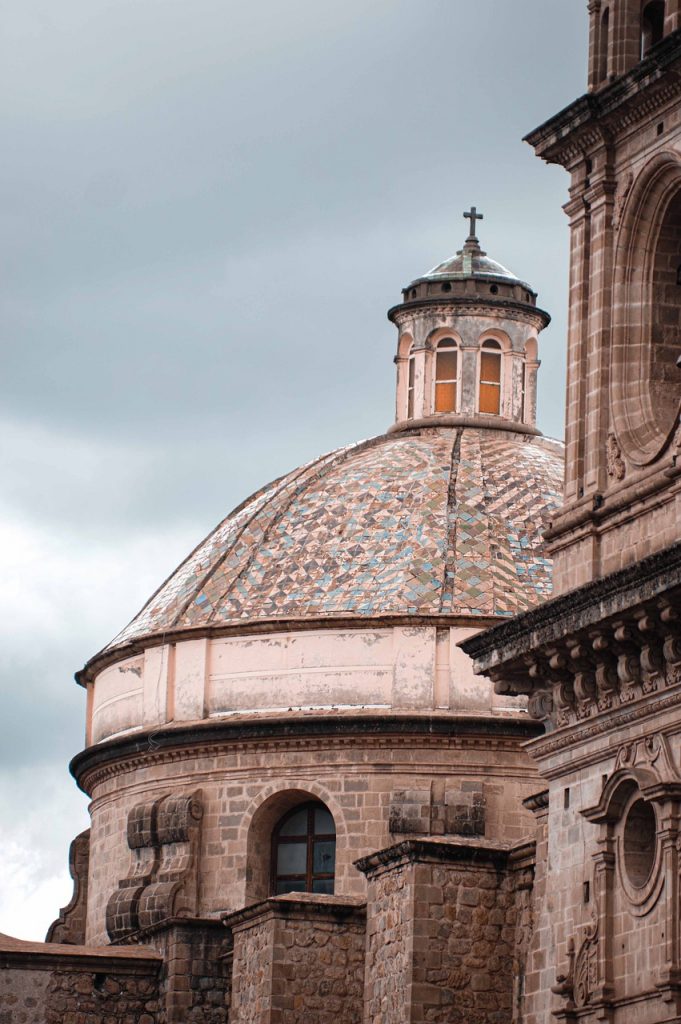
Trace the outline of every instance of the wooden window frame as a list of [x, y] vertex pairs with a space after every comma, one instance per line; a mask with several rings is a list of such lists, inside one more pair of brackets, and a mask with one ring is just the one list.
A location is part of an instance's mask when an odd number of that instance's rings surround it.
[[[503, 361], [504, 351], [500, 342], [496, 339], [491, 337], [483, 340], [480, 347], [480, 353], [478, 379], [478, 412], [482, 415], [502, 415], [503, 373]], [[495, 354], [499, 359], [499, 381], [494, 381], [484, 380], [482, 376], [482, 357], [484, 353]], [[481, 407], [481, 391], [483, 385], [498, 388], [498, 406], [496, 412], [483, 411]]]
[[[294, 807], [280, 818], [272, 832], [271, 851], [270, 894], [276, 896], [279, 881], [305, 882], [304, 892], [312, 893], [314, 880], [330, 880], [335, 884], [335, 872], [314, 872], [314, 847], [316, 842], [336, 842], [336, 832], [330, 833], [316, 833], [314, 821], [315, 811], [321, 809], [331, 814], [324, 803], [320, 801], [310, 801]], [[302, 844], [304, 839], [306, 846], [306, 873], [279, 874], [277, 870], [279, 845]], [[307, 812], [307, 831], [296, 836], [280, 836], [281, 830], [288, 821], [303, 810]]]
[[[459, 394], [460, 360], [460, 346], [454, 337], [447, 336], [440, 339], [437, 343], [434, 350], [433, 397], [433, 413], [438, 414], [447, 414], [456, 413], [459, 407]], [[454, 352], [456, 356], [456, 377], [452, 379], [438, 380], [438, 357], [440, 352]], [[446, 410], [437, 410], [437, 393], [438, 385], [448, 385], [454, 384], [454, 408]]]
[[407, 402], [406, 419], [413, 419], [415, 410], [415, 355], [412, 350], [408, 358], [407, 373]]

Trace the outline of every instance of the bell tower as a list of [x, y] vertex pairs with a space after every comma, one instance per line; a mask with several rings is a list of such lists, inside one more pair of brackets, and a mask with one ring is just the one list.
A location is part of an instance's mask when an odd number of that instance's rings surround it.
[[663, 39], [681, 27], [681, 0], [590, 0], [589, 91], [595, 91], [634, 68], [649, 51]]
[[677, 366], [681, 345], [681, 0], [590, 0], [589, 92], [526, 138], [544, 160], [564, 166], [571, 176], [569, 199], [564, 208], [570, 220], [571, 244], [569, 307], [565, 502], [549, 531], [557, 592], [566, 591], [626, 566], [677, 541], [681, 519], [681, 371]]

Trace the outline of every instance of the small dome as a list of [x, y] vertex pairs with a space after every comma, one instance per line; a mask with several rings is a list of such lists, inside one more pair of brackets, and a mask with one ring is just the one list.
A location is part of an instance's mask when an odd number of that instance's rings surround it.
[[268, 621], [381, 616], [511, 616], [547, 598], [551, 592], [551, 563], [545, 553], [542, 533], [560, 502], [563, 464], [562, 449], [558, 443], [507, 431], [439, 428], [402, 435], [384, 435], [330, 453], [266, 486], [229, 515], [167, 580], [137, 616], [110, 644], [106, 653], [149, 636]]
[[496, 278], [528, 286], [509, 270], [501, 264], [490, 258], [480, 250], [470, 252], [462, 251], [442, 262], [425, 274], [423, 278], [432, 280], [459, 279], [469, 277], [475, 277]]
[[[498, 294], [500, 300], [516, 299], [535, 306], [536, 294], [530, 285], [503, 265], [490, 257], [481, 248], [475, 229], [477, 221], [484, 218], [473, 206], [469, 212], [463, 215], [470, 220], [470, 232], [461, 249], [423, 275], [413, 280], [403, 291], [405, 301], [434, 299], [433, 286], [437, 285], [437, 297], [442, 301], [440, 291], [449, 293], [453, 301], [459, 301], [462, 296], [470, 297], [465, 281], [481, 281], [490, 286], [492, 296]], [[501, 292], [497, 293], [497, 285], [502, 285]], [[517, 294], [520, 288], [525, 294], [521, 296]], [[550, 319], [547, 314], [543, 314], [546, 321]]]

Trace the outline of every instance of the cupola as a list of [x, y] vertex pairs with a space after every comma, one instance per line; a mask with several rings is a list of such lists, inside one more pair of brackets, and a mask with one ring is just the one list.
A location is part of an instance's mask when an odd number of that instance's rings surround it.
[[536, 306], [537, 295], [530, 286], [481, 249], [475, 226], [483, 217], [474, 207], [464, 215], [471, 223], [463, 248], [403, 289], [403, 302], [389, 310], [388, 317], [398, 327], [396, 417], [392, 432], [428, 425], [437, 426], [472, 425], [536, 433], [537, 335], [551, 321], [548, 314]]

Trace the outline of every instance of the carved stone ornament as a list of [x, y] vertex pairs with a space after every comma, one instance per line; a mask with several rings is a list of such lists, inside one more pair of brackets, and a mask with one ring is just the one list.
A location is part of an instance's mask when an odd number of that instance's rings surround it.
[[547, 731], [587, 721], [603, 713], [630, 705], [654, 693], [661, 700], [663, 690], [681, 684], [681, 611], [677, 611], [677, 600], [669, 598], [643, 604], [593, 626], [587, 626], [537, 649], [517, 662], [509, 672], [509, 666], [489, 669], [497, 693], [529, 694], [528, 709], [530, 716], [544, 723]]
[[617, 230], [621, 222], [627, 199], [633, 185], [634, 177], [630, 172], [623, 181], [618, 186], [615, 197], [612, 218], [613, 228]]
[[679, 775], [666, 736], [657, 733], [623, 745], [618, 752], [614, 768], [614, 772], [627, 769], [642, 768], [651, 773], [661, 782], [680, 782]]
[[132, 856], [128, 876], [121, 880], [108, 902], [106, 912], [107, 931], [112, 941], [120, 941], [135, 932], [155, 925], [168, 918], [189, 916], [196, 912], [200, 829], [203, 812], [200, 789], [190, 794], [170, 794], [133, 807], [128, 816], [127, 837]]
[[606, 460], [608, 477], [620, 481], [624, 479], [626, 471], [626, 467], [622, 455], [620, 446], [614, 433], [608, 433], [606, 445]]
[[567, 945], [568, 959], [567, 973], [556, 976], [556, 982], [551, 991], [565, 1000], [564, 1010], [568, 1012], [582, 1009], [589, 1005], [594, 995], [603, 983], [599, 975], [598, 945], [599, 941], [599, 920], [598, 905], [594, 903], [592, 922], [583, 930], [582, 939], [578, 947], [574, 938], [570, 938]]

